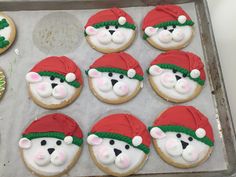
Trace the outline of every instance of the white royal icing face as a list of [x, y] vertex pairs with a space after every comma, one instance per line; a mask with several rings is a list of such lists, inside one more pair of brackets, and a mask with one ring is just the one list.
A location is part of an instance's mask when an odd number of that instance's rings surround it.
[[68, 144], [62, 140], [55, 138], [39, 138], [31, 140], [31, 141], [25, 138], [23, 138], [19, 141], [19, 145], [22, 149], [22, 154], [25, 162], [30, 169], [38, 174], [45, 176], [54, 176], [66, 171], [73, 161], [80, 149], [80, 147], [76, 145], [72, 144]]
[[127, 45], [133, 37], [135, 32], [134, 30], [122, 27], [116, 26], [110, 26], [102, 27], [97, 29], [91, 26], [90, 26], [86, 28], [86, 32], [92, 45], [93, 45], [97, 48], [103, 49], [106, 50], [114, 50], [119, 49]]
[[[191, 97], [195, 94], [196, 89], [199, 84], [188, 77], [185, 76], [181, 73], [174, 70], [167, 69], [163, 69], [155, 65], [154, 64], [152, 68], [151, 66], [149, 70], [150, 76], [151, 78], [158, 90], [163, 94], [173, 99], [183, 100], [187, 99]], [[153, 71], [156, 70], [158, 71]]]
[[123, 97], [127, 97], [130, 96], [135, 93], [135, 92], [138, 88], [140, 83], [140, 81], [136, 79], [132, 79], [124, 75], [112, 72], [100, 72], [95, 69], [90, 69], [89, 71], [89, 75], [91, 79], [92, 85], [93, 88], [98, 95], [103, 98], [109, 100], [114, 101], [112, 100], [117, 100]]
[[209, 152], [210, 147], [207, 145], [184, 133], [176, 132], [167, 132], [165, 133], [158, 128], [155, 130], [151, 131], [151, 135], [155, 137], [155, 140], [154, 140], [160, 149], [164, 154], [167, 157], [172, 160], [176, 163], [184, 165], [188, 165], [195, 164], [201, 161], [206, 157]]
[[[128, 173], [129, 172], [141, 165], [143, 161], [146, 157], [144, 152], [130, 145], [125, 142], [113, 139], [103, 138], [99, 138], [96, 140], [97, 139], [91, 140], [90, 138], [89, 142], [91, 146], [92, 143], [92, 150], [95, 157], [98, 163], [107, 168], [112, 172], [114, 172], [120, 174]], [[95, 141], [95, 143], [92, 142]]]
[[76, 88], [68, 84], [67, 82], [55, 77], [43, 76], [41, 77], [38, 73], [32, 72], [31, 72], [26, 75], [26, 79], [29, 84], [29, 88], [32, 95], [34, 97], [38, 100], [44, 104], [48, 105], [55, 104], [60, 104], [64, 101], [66, 101], [72, 98], [76, 92]]
[[[9, 26], [2, 29], [0, 29], [0, 36], [6, 37], [5, 38], [5, 40], [9, 40], [9, 39], [11, 35], [11, 30], [12, 32], [10, 25], [8, 21], [7, 21], [9, 25]], [[1, 16], [0, 17], [0, 22], [2, 19], [6, 19], [7, 20], [5, 17]]]
[[176, 49], [181, 46], [183, 46], [188, 43], [188, 42], [191, 38], [193, 33], [193, 28], [190, 26], [180, 26], [172, 25], [174, 26], [170, 26], [162, 28], [158, 28], [148, 27], [145, 29], [145, 33], [149, 36], [149, 38], [154, 44], [159, 46], [164, 49], [172, 49], [170, 48]]

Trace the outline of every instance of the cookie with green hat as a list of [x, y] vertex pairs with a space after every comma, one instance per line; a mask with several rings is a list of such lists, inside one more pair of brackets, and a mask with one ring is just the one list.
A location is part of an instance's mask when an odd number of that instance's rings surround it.
[[46, 115], [34, 121], [26, 128], [22, 134], [22, 137], [19, 141], [19, 145], [22, 157], [24, 162], [29, 169], [33, 172], [40, 176], [59, 176], [66, 173], [76, 162], [79, 158], [82, 147], [83, 141], [83, 134], [79, 126], [73, 119], [66, 115], [57, 113]]
[[151, 63], [147, 71], [149, 75], [148, 77], [152, 87], [157, 94], [168, 101], [177, 103], [189, 101], [199, 95], [205, 83], [206, 77], [204, 69], [204, 65], [200, 58], [196, 55], [190, 52], [181, 51], [177, 50], [172, 50], [174, 51], [169, 51], [161, 54], [156, 57]]
[[90, 155], [95, 162], [98, 167], [106, 173], [115, 176], [127, 176], [134, 173], [143, 166], [147, 158], [150, 151], [150, 137], [147, 129], [145, 125], [138, 119], [134, 116], [130, 114], [122, 113], [113, 114], [106, 116], [94, 124], [89, 133], [87, 139], [89, 146]]
[[171, 165], [181, 168], [190, 168], [195, 167], [199, 165], [208, 159], [213, 149], [214, 143], [214, 137], [212, 127], [207, 117], [194, 107], [190, 106], [174, 106], [167, 109], [160, 114], [149, 129], [152, 137], [154, 146], [157, 152], [162, 159]]

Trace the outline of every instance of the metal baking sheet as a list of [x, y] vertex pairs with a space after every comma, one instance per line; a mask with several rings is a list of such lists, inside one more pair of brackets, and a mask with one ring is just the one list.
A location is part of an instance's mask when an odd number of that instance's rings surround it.
[[[1, 114], [0, 119], [0, 176], [7, 177], [11, 177], [34, 176], [26, 168], [21, 159], [17, 145], [22, 131], [35, 119], [45, 114], [53, 112], [60, 112], [68, 115], [75, 119], [80, 125], [86, 138], [86, 135], [93, 123], [102, 115], [106, 112], [114, 110], [122, 110], [131, 112], [142, 120], [147, 125], [151, 125], [154, 120], [160, 112], [173, 104], [163, 100], [153, 92], [145, 74], [144, 88], [134, 99], [127, 103], [120, 105], [108, 105], [100, 102], [94, 97], [88, 87], [87, 76], [83, 73], [84, 81], [84, 87], [80, 96], [73, 104], [63, 109], [52, 111], [41, 108], [34, 104], [27, 94], [26, 84], [24, 78], [26, 73], [39, 61], [47, 56], [54, 55], [65, 55], [74, 60], [80, 67], [83, 71], [88, 68], [91, 63], [102, 54], [90, 48], [83, 36], [83, 26], [91, 15], [98, 11], [98, 9], [86, 9], [93, 5], [83, 4], [84, 1], [79, 2], [71, 2], [71, 9], [82, 6], [76, 10], [63, 10], [63, 3], [58, 2], [59, 11], [52, 10], [46, 11], [39, 10], [49, 8], [42, 3], [34, 1], [39, 4], [38, 9], [29, 2], [29, 6], [26, 7], [19, 4], [18, 8], [12, 3], [3, 2], [1, 8], [5, 7], [8, 10], [18, 10], [20, 11], [5, 11], [6, 14], [13, 18], [17, 27], [17, 38], [14, 46], [4, 54], [0, 56], [0, 66], [5, 70], [8, 81], [7, 91], [0, 105]], [[205, 64], [208, 77], [202, 93], [194, 100], [184, 104], [195, 106], [208, 117], [213, 127], [215, 138], [215, 145], [214, 150], [210, 158], [203, 164], [195, 168], [189, 169], [178, 169], [171, 166], [162, 161], [152, 147], [149, 159], [142, 170], [137, 174], [168, 174], [179, 173], [182, 177], [185, 172], [187, 176], [196, 174], [203, 175], [228, 174], [233, 173], [234, 168], [230, 167], [236, 162], [227, 153], [235, 154], [234, 148], [229, 148], [224, 144], [233, 146], [231, 130], [227, 105], [227, 101], [222, 83], [219, 66], [217, 62], [217, 55], [213, 44], [209, 27], [209, 19], [203, 16], [205, 12], [205, 5], [203, 1], [179, 4], [189, 13], [195, 23], [195, 37], [189, 46], [183, 50], [193, 52], [200, 56]], [[96, 0], [93, 7], [104, 8], [115, 5], [120, 7], [127, 6], [123, 9], [128, 12], [135, 20], [138, 27], [138, 32], [135, 40], [131, 47], [126, 51], [137, 59], [141, 64], [144, 71], [149, 64], [161, 51], [155, 49], [142, 39], [140, 26], [143, 18], [148, 11], [153, 8], [158, 1], [134, 1], [134, 4], [120, 1], [120, 6], [118, 1], [107, 2], [96, 6]], [[68, 174], [70, 176], [90, 176], [105, 175], [95, 165], [90, 158], [88, 152], [86, 143], [84, 143], [83, 151], [80, 159]], [[57, 39], [52, 41], [53, 37], [46, 38], [43, 34], [48, 34], [47, 30], [51, 30], [52, 35]], [[227, 136], [223, 138], [221, 132], [221, 125], [224, 131]], [[66, 34], [70, 34], [69, 39], [64, 39]], [[70, 6], [65, 4], [65, 9], [69, 9]], [[49, 39], [47, 45], [42, 44]], [[145, 5], [145, 7], [136, 7], [134, 6]], [[69, 18], [72, 23], [67, 23]], [[58, 35], [61, 31], [64, 35]], [[27, 11], [20, 10], [25, 8]]]

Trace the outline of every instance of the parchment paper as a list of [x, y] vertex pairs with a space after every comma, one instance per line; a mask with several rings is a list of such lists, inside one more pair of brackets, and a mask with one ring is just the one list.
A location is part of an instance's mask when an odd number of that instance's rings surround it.
[[[8, 81], [8, 85], [6, 93], [0, 104], [0, 166], [0, 176], [7, 177], [17, 177], [34, 176], [26, 168], [20, 156], [18, 145], [18, 141], [21, 136], [21, 132], [36, 118], [48, 113], [59, 112], [69, 115], [78, 122], [84, 133], [84, 147], [81, 157], [74, 167], [69, 173], [69, 176], [94, 176], [103, 174], [95, 165], [90, 158], [87, 148], [86, 141], [87, 133], [94, 122], [100, 118], [105, 112], [113, 110], [120, 110], [129, 111], [141, 119], [147, 125], [151, 125], [159, 113], [173, 104], [165, 101], [155, 94], [148, 82], [147, 75], [145, 75], [144, 86], [143, 90], [131, 101], [127, 103], [115, 106], [102, 103], [94, 97], [88, 87], [87, 76], [83, 73], [84, 81], [84, 87], [80, 96], [75, 102], [66, 108], [54, 111], [50, 111], [42, 108], [33, 103], [29, 97], [26, 89], [25, 74], [39, 61], [47, 56], [52, 55], [62, 54], [62, 50], [45, 53], [38, 49], [33, 41], [33, 31], [38, 22], [46, 15], [59, 11], [17, 11], [15, 12], [4, 12], [14, 19], [17, 27], [17, 38], [13, 47], [4, 54], [0, 56], [0, 66], [5, 70]], [[215, 141], [215, 145], [214, 150], [210, 158], [203, 164], [195, 168], [185, 170], [172, 167], [161, 160], [151, 145], [150, 157], [143, 169], [138, 172], [139, 174], [189, 172], [226, 170], [227, 166], [227, 162], [224, 156], [224, 146], [219, 132], [218, 125], [216, 120], [217, 116], [214, 100], [212, 96], [208, 77], [202, 92], [197, 98], [192, 101], [184, 104], [187, 105], [193, 105], [208, 117], [214, 129]], [[142, 39], [141, 30], [141, 22], [146, 13], [154, 7], [146, 7], [124, 8], [135, 20], [138, 26], [138, 33], [134, 42], [130, 48], [126, 51], [137, 59], [140, 63], [143, 69], [146, 70], [149, 64], [161, 51], [155, 49]], [[83, 31], [78, 29], [78, 35], [82, 36], [78, 46], [69, 53], [63, 53], [74, 60], [80, 67], [83, 71], [88, 68], [91, 63], [102, 54], [92, 49], [87, 43], [83, 35]], [[183, 50], [193, 52], [198, 55], [204, 60], [203, 51], [199, 34], [198, 21], [194, 5], [193, 3], [182, 4], [182, 6], [192, 18], [195, 23], [195, 37], [189, 46]], [[79, 26], [82, 27], [90, 16], [98, 10], [77, 10], [75, 11], [62, 11], [75, 16], [78, 20]], [[19, 51], [17, 56], [15, 49]]]

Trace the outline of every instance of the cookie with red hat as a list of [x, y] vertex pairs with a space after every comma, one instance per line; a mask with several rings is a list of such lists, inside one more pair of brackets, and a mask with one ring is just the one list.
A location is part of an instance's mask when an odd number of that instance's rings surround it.
[[114, 104], [120, 104], [128, 101], [137, 95], [143, 86], [143, 76], [144, 74], [140, 65], [137, 60], [136, 60], [130, 55], [121, 51], [120, 53], [116, 53], [106, 54], [96, 60], [90, 67], [86, 72], [89, 77], [89, 84], [90, 88], [95, 96], [100, 100], [107, 103]]
[[102, 10], [98, 12], [89, 18], [86, 25], [85, 24], [85, 29], [84, 33], [88, 42], [91, 46], [91, 47], [100, 52], [105, 53], [117, 52], [122, 51], [129, 47], [133, 41], [135, 37], [135, 31], [136, 27], [132, 18], [132, 17], [123, 10], [115, 7], [112, 8], [103, 10]]
[[195, 108], [191, 106], [173, 106], [162, 112], [160, 116], [154, 121], [153, 125], [149, 128], [153, 141], [154, 146], [157, 152], [162, 159], [171, 165], [181, 168], [189, 168], [194, 167], [199, 165], [208, 159], [213, 149], [214, 143], [214, 138], [213, 131], [211, 125], [208, 120], [208, 118]]
[[150, 43], [150, 44], [156, 48], [163, 50], [168, 50], [179, 49], [183, 48], [189, 44], [193, 36], [194, 31], [193, 27], [194, 23], [190, 17], [180, 6], [174, 5], [158, 5], [147, 14], [144, 19], [142, 25], [142, 29], [144, 33], [142, 37]]
[[87, 141], [89, 145], [89, 151], [92, 158], [100, 169], [106, 173], [110, 175], [117, 176], [126, 176], [130, 175], [134, 173], [142, 167], [147, 159], [150, 149], [150, 137], [147, 129], [143, 122], [142, 122], [134, 116], [130, 114], [124, 113], [120, 113], [118, 114], [113, 114], [106, 116], [97, 122], [92, 127], [87, 138]]
[[68, 105], [76, 99], [79, 95], [81, 91], [83, 85], [83, 81], [81, 72], [78, 66], [70, 59], [64, 56], [51, 56], [42, 60], [33, 67], [26, 75], [26, 82], [27, 80], [30, 95], [34, 102], [40, 106], [49, 109], [55, 109], [64, 107]]
[[22, 133], [22, 137], [19, 141], [19, 145], [22, 157], [24, 162], [28, 168], [39, 176], [60, 176], [68, 171], [76, 162], [79, 158], [82, 147], [83, 141], [83, 134], [79, 126], [73, 119], [66, 115], [57, 113], [46, 115], [32, 122]]
[[148, 69], [149, 79], [151, 85], [157, 94], [168, 101], [179, 103], [189, 101], [199, 95], [204, 85], [206, 78], [204, 69], [204, 65], [200, 58], [196, 55], [190, 52], [181, 51], [177, 50], [172, 50], [174, 51], [169, 51], [161, 54], [154, 59], [151, 63]]

